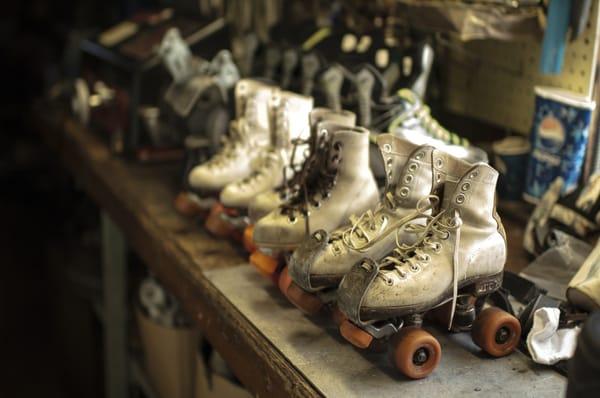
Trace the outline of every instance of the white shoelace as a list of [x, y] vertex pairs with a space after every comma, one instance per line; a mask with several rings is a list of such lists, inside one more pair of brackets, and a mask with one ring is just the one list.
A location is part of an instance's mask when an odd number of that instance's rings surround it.
[[247, 177], [236, 183], [239, 189], [244, 190], [256, 184], [266, 177], [274, 174], [282, 163], [286, 163], [280, 161], [280, 156], [275, 150], [270, 150], [263, 153], [257, 160], [254, 171]]
[[[410, 223], [405, 229], [419, 234], [420, 238], [412, 245], [397, 244], [397, 248], [388, 256], [381, 261], [381, 267], [392, 266], [402, 279], [406, 278], [409, 274], [405, 269], [407, 265], [413, 273], [419, 272], [423, 266], [431, 260], [431, 255], [427, 253], [430, 249], [437, 254], [441, 249], [443, 244], [438, 240], [447, 240], [450, 236], [450, 231], [455, 231], [455, 240], [453, 250], [452, 269], [453, 267], [453, 293], [450, 319], [448, 327], [450, 329], [454, 318], [458, 292], [459, 269], [458, 268], [459, 262], [458, 258], [460, 243], [460, 229], [462, 222], [457, 210], [453, 209], [451, 216], [448, 210], [441, 212], [430, 220], [426, 225]], [[380, 271], [379, 275], [387, 281], [388, 279]]]
[[[404, 225], [417, 219], [431, 217], [427, 212], [433, 209], [439, 202], [439, 198], [434, 195], [429, 195], [420, 199], [412, 212], [390, 224], [386, 226], [385, 222], [391, 217], [394, 217], [394, 212], [395, 200], [392, 192], [386, 192], [384, 198], [384, 202], [380, 202], [374, 211], [369, 210], [360, 215], [359, 217], [351, 216], [351, 220], [352, 226], [344, 231], [339, 235], [335, 235], [332, 239], [341, 240], [347, 247], [360, 252], [365, 252], [381, 237], [396, 230], [396, 240], [398, 243], [398, 235]], [[376, 238], [370, 238], [368, 232], [374, 234]], [[363, 244], [357, 243], [362, 240]]]

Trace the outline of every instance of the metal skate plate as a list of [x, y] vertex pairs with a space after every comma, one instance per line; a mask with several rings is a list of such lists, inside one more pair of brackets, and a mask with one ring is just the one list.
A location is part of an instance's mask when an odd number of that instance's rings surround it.
[[408, 396], [462, 396], [496, 397], [500, 396], [545, 397], [563, 396], [566, 389], [566, 379], [551, 369], [537, 365], [519, 351], [505, 358], [493, 359], [481, 353], [471, 340], [468, 333], [449, 334], [437, 329], [429, 329], [439, 340], [442, 346], [442, 359], [437, 369], [426, 379], [414, 381], [401, 377], [389, 362], [387, 353], [379, 354], [356, 350], [340, 336], [334, 324], [328, 317], [314, 318], [307, 317], [289, 303], [272, 283], [261, 276], [250, 265], [241, 265], [236, 267], [224, 268], [207, 272], [208, 278], [269, 341], [319, 390], [326, 396], [337, 397], [366, 396], [389, 397]]

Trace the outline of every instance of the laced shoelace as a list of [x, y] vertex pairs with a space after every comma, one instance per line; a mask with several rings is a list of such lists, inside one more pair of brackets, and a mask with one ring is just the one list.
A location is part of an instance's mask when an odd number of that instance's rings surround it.
[[254, 171], [247, 177], [241, 180], [236, 184], [240, 190], [244, 190], [254, 185], [269, 175], [274, 173], [272, 171], [280, 165], [280, 156], [275, 150], [271, 150], [262, 154], [258, 160]]
[[309, 216], [309, 206], [320, 207], [321, 202], [320, 199], [316, 199], [317, 195], [321, 195], [321, 199], [328, 198], [330, 191], [334, 186], [337, 175], [337, 165], [331, 169], [328, 164], [330, 159], [337, 164], [341, 159], [339, 153], [342, 149], [336, 143], [330, 144], [328, 135], [322, 135], [319, 138], [311, 154], [298, 174], [294, 190], [291, 194], [288, 202], [281, 206], [281, 214], [286, 215], [291, 222], [296, 222], [296, 212], [304, 216], [306, 233], [310, 233]]
[[209, 168], [220, 168], [228, 165], [237, 158], [238, 153], [243, 150], [246, 144], [250, 142], [248, 131], [258, 126], [258, 113], [257, 108], [259, 104], [256, 98], [250, 97], [245, 100], [243, 116], [237, 122], [237, 126], [232, 129], [229, 137], [223, 137], [223, 145], [221, 150], [204, 164]]
[[[389, 191], [385, 193], [383, 202], [380, 202], [374, 211], [370, 210], [364, 213], [359, 217], [352, 216], [351, 219], [352, 226], [348, 228], [339, 234], [332, 236], [332, 242], [334, 245], [341, 241], [343, 244], [352, 249], [361, 252], [365, 252], [387, 231], [396, 231], [396, 241], [398, 244], [398, 237], [402, 226], [407, 225], [413, 225], [408, 223], [417, 219], [425, 218], [427, 219], [432, 217], [426, 213], [436, 207], [439, 202], [439, 198], [434, 195], [429, 195], [420, 199], [413, 211], [400, 219], [396, 220], [393, 224], [386, 226], [384, 232], [384, 222], [392, 216], [397, 204], [393, 192]], [[375, 237], [375, 239], [368, 236], [370, 231]]]
[[[409, 274], [406, 269], [407, 267], [414, 273], [419, 272], [431, 259], [429, 252], [439, 253], [442, 247], [441, 240], [447, 240], [450, 236], [451, 231], [455, 231], [455, 238], [453, 250], [452, 269], [453, 267], [453, 291], [450, 320], [448, 327], [450, 329], [453, 321], [458, 294], [458, 256], [460, 244], [460, 228], [462, 224], [462, 220], [456, 209], [448, 209], [441, 212], [430, 220], [426, 225], [414, 224], [410, 224], [406, 227], [409, 228], [414, 232], [419, 234], [420, 238], [413, 245], [397, 245], [392, 254], [384, 258], [381, 263], [380, 269], [388, 269], [392, 266], [401, 279], [405, 279]], [[391, 280], [381, 272], [377, 275], [383, 277], [389, 284]]]
[[229, 165], [232, 161], [236, 159], [237, 155], [241, 150], [243, 145], [241, 135], [236, 133], [236, 134], [230, 137], [223, 137], [223, 142], [222, 149], [218, 152], [211, 158], [205, 163], [206, 167], [213, 169], [214, 168], [220, 168], [224, 166]]

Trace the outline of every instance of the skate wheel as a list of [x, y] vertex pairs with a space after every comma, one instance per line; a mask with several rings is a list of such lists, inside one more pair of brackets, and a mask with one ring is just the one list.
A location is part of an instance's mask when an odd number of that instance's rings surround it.
[[211, 209], [210, 213], [205, 223], [205, 228], [213, 235], [220, 238], [226, 238], [232, 236], [233, 228], [225, 221], [221, 218], [221, 214], [225, 212], [224, 207], [220, 203], [216, 203]]
[[174, 201], [174, 206], [177, 212], [182, 215], [188, 217], [192, 217], [205, 215], [207, 212], [196, 203], [190, 199], [189, 194], [185, 192], [180, 192], [177, 196]]
[[253, 225], [248, 225], [245, 229], [243, 233], [243, 243], [244, 247], [248, 253], [252, 253], [256, 251], [256, 247], [253, 241]]
[[401, 373], [410, 378], [415, 379], [420, 379], [428, 376], [439, 364], [441, 357], [441, 347], [437, 339], [428, 332], [422, 329], [415, 327], [407, 327], [400, 330], [393, 338], [393, 343], [392, 362]]
[[360, 328], [356, 326], [348, 320], [344, 320], [339, 326], [339, 330], [342, 336], [348, 341], [356, 347], [363, 349], [367, 349], [371, 344], [373, 340], [373, 336], [367, 332]]
[[[315, 295], [311, 293], [307, 292], [291, 281], [290, 277], [290, 283], [285, 293], [289, 300], [298, 308], [303, 312], [309, 315], [315, 315], [322, 309], [323, 303], [320, 298]], [[283, 271], [287, 273], [287, 268]]]
[[250, 256], [250, 263], [256, 267], [260, 273], [267, 277], [272, 277], [276, 273], [278, 266], [278, 260], [270, 256], [266, 255], [259, 251], [254, 251]]
[[507, 355], [514, 351], [519, 341], [521, 333], [521, 326], [517, 318], [506, 312], [496, 307], [490, 307], [485, 309], [478, 315], [473, 324], [471, 333], [473, 341], [481, 348], [489, 354], [495, 357], [499, 357]]
[[282, 269], [282, 270], [279, 275], [278, 280], [278, 286], [280, 290], [283, 294], [287, 296], [287, 290], [288, 288], [293, 282], [288, 272], [288, 268], [287, 266]]
[[339, 327], [343, 322], [347, 320], [347, 318], [343, 312], [336, 305], [332, 307], [331, 313], [331, 317], [335, 324]]

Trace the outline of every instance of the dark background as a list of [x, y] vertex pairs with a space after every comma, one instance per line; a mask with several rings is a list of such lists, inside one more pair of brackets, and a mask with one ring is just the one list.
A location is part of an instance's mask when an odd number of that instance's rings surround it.
[[46, 150], [31, 123], [32, 104], [54, 83], [71, 71], [65, 68], [64, 54], [74, 37], [101, 29], [129, 15], [141, 6], [153, 5], [151, 1], [86, 0], [82, 1], [48, 0], [4, 0], [0, 14], [0, 73], [3, 83], [0, 98], [0, 218], [2, 225], [0, 229], [0, 350], [1, 356], [0, 397], [87, 397], [102, 396], [102, 342], [100, 328], [89, 303], [89, 295], [98, 294], [98, 259], [99, 237], [97, 212], [93, 206], [62, 171], [59, 164]]

